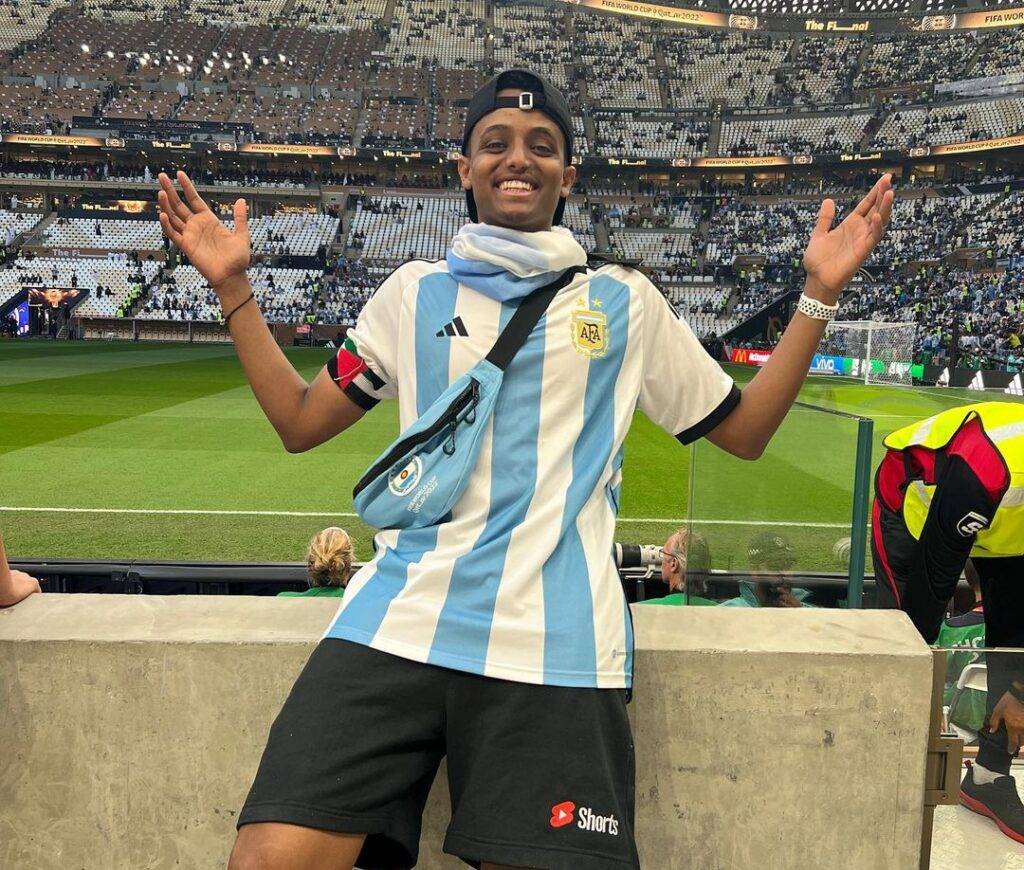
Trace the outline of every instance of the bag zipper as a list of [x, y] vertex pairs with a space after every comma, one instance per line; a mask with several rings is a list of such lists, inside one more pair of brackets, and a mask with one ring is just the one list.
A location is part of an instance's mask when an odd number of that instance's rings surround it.
[[[471, 424], [475, 421], [475, 408], [479, 401], [480, 382], [471, 378], [469, 383], [452, 402], [446, 412], [427, 429], [396, 444], [392, 450], [366, 472], [353, 490], [353, 498], [381, 474], [388, 470], [401, 458], [414, 448], [431, 439], [448, 427], [451, 428], [450, 439], [445, 445], [445, 453], [449, 455], [454, 451], [455, 431], [460, 421], [459, 417], [466, 408], [470, 408], [470, 413], [466, 415], [466, 421]], [[447, 443], [452, 444], [452, 452], [447, 450]]]

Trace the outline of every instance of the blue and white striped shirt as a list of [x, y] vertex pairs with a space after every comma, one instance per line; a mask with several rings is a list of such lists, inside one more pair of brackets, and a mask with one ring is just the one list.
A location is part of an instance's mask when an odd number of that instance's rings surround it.
[[[740, 393], [650, 281], [638, 271], [614, 264], [580, 274], [559, 292], [508, 369], [470, 483], [446, 522], [428, 528], [378, 533], [375, 557], [351, 578], [338, 614], [324, 636], [345, 639], [413, 660], [509, 680], [565, 686], [620, 688], [631, 686], [633, 643], [631, 620], [612, 555], [625, 437], [637, 408], [685, 443], [706, 434], [735, 407]], [[347, 371], [353, 372], [352, 346], [366, 370], [343, 384], [347, 393], [364, 407], [397, 395], [404, 430], [455, 380], [485, 356], [515, 309], [454, 281], [443, 262], [414, 261], [399, 267], [369, 300], [348, 339]]]

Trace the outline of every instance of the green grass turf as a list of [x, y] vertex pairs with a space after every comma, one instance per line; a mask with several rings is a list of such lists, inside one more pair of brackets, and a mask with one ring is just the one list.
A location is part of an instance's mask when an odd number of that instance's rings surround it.
[[[0, 524], [11, 555], [19, 558], [146, 559], [233, 561], [299, 561], [309, 538], [327, 524], [342, 524], [354, 534], [359, 559], [371, 554], [371, 532], [351, 514], [351, 486], [398, 431], [395, 403], [383, 403], [348, 432], [307, 454], [288, 456], [254, 400], [231, 347], [113, 343], [33, 343], [0, 341], [0, 505], [5, 507], [164, 510], [265, 511], [279, 515], [135, 514], [14, 510], [0, 510]], [[796, 547], [800, 568], [836, 569], [830, 551], [835, 540], [849, 534], [856, 435], [855, 421], [819, 410], [795, 408], [761, 460], [752, 464], [729, 457], [705, 441], [686, 449], [638, 413], [627, 442], [618, 541], [661, 544], [682, 518], [692, 520], [708, 537], [715, 567], [744, 568], [747, 542], [762, 528], [778, 529]], [[908, 422], [982, 397], [967, 391], [867, 387], [847, 380], [818, 378], [808, 380], [799, 399], [822, 408], [874, 417], [876, 450], [884, 434]], [[330, 351], [290, 348], [286, 355], [308, 380], [314, 376]], [[754, 372], [744, 366], [729, 369], [742, 385]], [[288, 512], [317, 512], [318, 516], [286, 516]]]

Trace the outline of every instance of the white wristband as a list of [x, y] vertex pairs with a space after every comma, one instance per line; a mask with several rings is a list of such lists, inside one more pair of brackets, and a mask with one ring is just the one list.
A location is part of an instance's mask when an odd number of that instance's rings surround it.
[[797, 311], [812, 319], [823, 321], [830, 321], [834, 319], [838, 311], [839, 307], [838, 303], [832, 305], [828, 305], [816, 299], [811, 298], [804, 293], [802, 293], [798, 302]]

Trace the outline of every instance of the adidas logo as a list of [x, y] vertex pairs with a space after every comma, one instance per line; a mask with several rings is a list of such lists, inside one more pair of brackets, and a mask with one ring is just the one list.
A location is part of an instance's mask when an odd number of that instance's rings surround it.
[[981, 371], [977, 371], [975, 375], [968, 387], [969, 390], [973, 390], [982, 391], [986, 389], [983, 377]]
[[1024, 396], [1024, 387], [1020, 374], [1016, 374], [1010, 384], [1004, 389], [1004, 393], [1011, 395]]
[[435, 333], [436, 337], [455, 336], [468, 337], [468, 332], [462, 320], [461, 316], [456, 316], [453, 320], [448, 323], [441, 329]]

